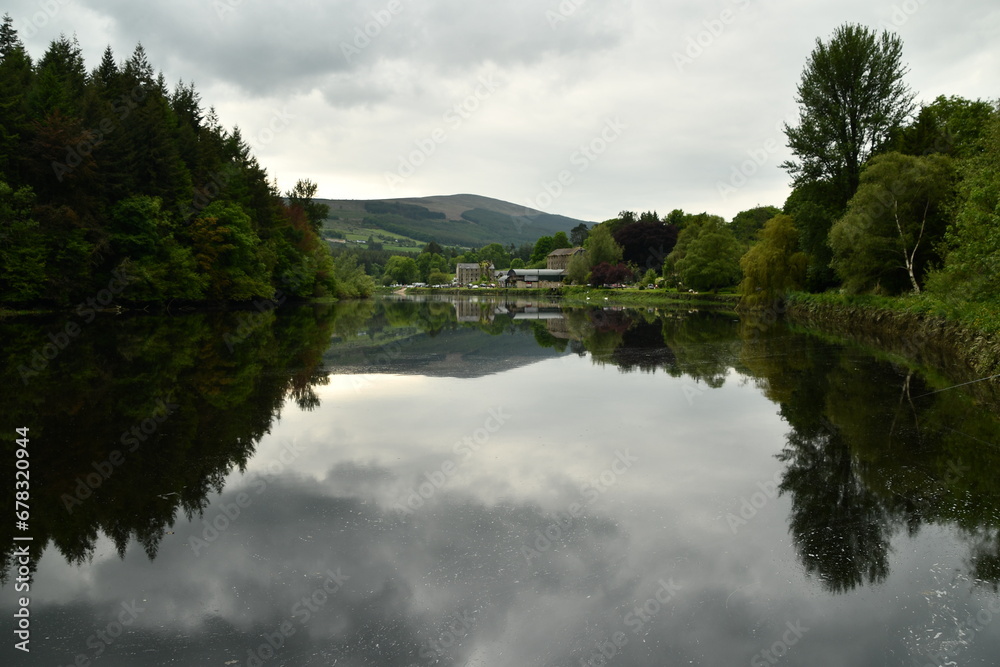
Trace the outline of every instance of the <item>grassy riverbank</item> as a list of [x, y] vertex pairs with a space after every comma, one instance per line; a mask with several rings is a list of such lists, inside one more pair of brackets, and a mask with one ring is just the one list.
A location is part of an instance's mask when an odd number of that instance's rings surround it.
[[[831, 294], [798, 294], [789, 295], [786, 316], [790, 322], [815, 328], [932, 366], [956, 370], [956, 376], [968, 382], [1000, 374], [1000, 310], [987, 304], [947, 303], [931, 297], [917, 295], [900, 297], [854, 296]], [[994, 378], [988, 382], [995, 387], [1000, 387], [1000, 380]]]
[[645, 290], [625, 288], [596, 288], [581, 286], [569, 286], [555, 289], [518, 289], [498, 288], [476, 289], [454, 288], [408, 288], [405, 294], [436, 294], [462, 296], [510, 296], [552, 299], [568, 306], [616, 305], [630, 306], [704, 306], [734, 308], [739, 300], [738, 295], [731, 293], [714, 294], [708, 293], [693, 293], [659, 289], [655, 290]]

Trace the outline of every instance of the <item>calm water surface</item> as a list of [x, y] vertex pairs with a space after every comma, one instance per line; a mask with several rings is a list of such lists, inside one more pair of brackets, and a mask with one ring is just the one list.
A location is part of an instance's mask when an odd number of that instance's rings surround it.
[[[0, 323], [4, 360], [2, 430], [7, 488], [13, 490], [15, 427], [31, 427], [31, 521], [25, 534], [9, 518], [0, 525], [4, 572], [0, 609], [6, 626], [0, 660], [4, 665], [466, 665], [470, 666], [683, 665], [995, 665], [1000, 654], [1000, 428], [992, 407], [944, 379], [801, 330], [741, 326], [734, 314], [682, 310], [566, 309], [538, 303], [386, 300], [321, 308], [283, 308], [270, 312], [102, 318], [88, 324], [44, 367], [31, 369], [31, 358], [67, 325], [63, 318]], [[18, 575], [15, 536], [29, 535], [31, 653], [14, 650]], [[9, 491], [3, 501], [11, 518], [15, 500]]]

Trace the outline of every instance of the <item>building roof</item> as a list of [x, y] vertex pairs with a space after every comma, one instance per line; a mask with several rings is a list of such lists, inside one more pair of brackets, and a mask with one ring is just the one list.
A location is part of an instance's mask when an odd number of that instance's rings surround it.
[[574, 255], [581, 251], [583, 251], [583, 247], [575, 247], [571, 248], [564, 248], [555, 250], [548, 254], [549, 257], [555, 256]]
[[565, 274], [565, 270], [559, 269], [510, 269], [507, 273], [508, 276], [514, 275], [518, 277], [532, 276], [547, 277], [563, 277]]

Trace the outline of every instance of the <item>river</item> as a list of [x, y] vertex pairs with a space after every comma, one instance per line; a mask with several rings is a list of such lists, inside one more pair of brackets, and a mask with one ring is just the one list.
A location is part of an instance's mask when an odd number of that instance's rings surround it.
[[[794, 665], [995, 665], [1000, 651], [1000, 425], [994, 408], [937, 372], [783, 323], [750, 327], [725, 310], [571, 308], [525, 300], [387, 297], [363, 302], [218, 313], [21, 318], [0, 322], [4, 361], [2, 427], [7, 517], [0, 525], [4, 665], [450, 665], [473, 666]], [[15, 473], [30, 465], [27, 526], [15, 523]], [[30, 654], [15, 648], [26, 625]]]

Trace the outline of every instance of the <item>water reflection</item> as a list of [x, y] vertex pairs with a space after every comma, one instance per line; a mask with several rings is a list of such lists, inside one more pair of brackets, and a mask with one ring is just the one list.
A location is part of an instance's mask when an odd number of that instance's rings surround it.
[[1000, 454], [1000, 440], [995, 409], [973, 400], [944, 381], [933, 387], [913, 370], [804, 336], [790, 347], [788, 337], [776, 332], [768, 336], [745, 339], [741, 361], [770, 399], [775, 401], [792, 429], [779, 459], [787, 465], [780, 490], [791, 495], [793, 504], [790, 528], [806, 570], [820, 577], [831, 591], [842, 592], [863, 584], [877, 584], [886, 578], [891, 537], [901, 531], [914, 537], [924, 525], [956, 525], [969, 546], [970, 577], [997, 587], [998, 543], [996, 539], [1000, 505], [1000, 481], [982, 466], [994, 466]]
[[[110, 538], [121, 555], [134, 539], [152, 560], [167, 529], [182, 517], [196, 517], [209, 503], [209, 494], [221, 492], [229, 472], [243, 468], [289, 398], [305, 410], [320, 404], [313, 389], [327, 380], [318, 363], [339, 318], [328, 310], [300, 309], [260, 314], [250, 329], [241, 332], [247, 313], [99, 319], [40, 372], [22, 381], [23, 367], [47, 332], [65, 330], [63, 320], [20, 321], [2, 324], [4, 408], [0, 422], [8, 455], [3, 462], [13, 480], [13, 434], [16, 427], [31, 428], [31, 570], [50, 543], [71, 563], [81, 564], [91, 557], [100, 534]], [[13, 549], [13, 522], [4, 522], [0, 529], [0, 578], [8, 575]], [[13, 514], [14, 497], [4, 496], [6, 508]]]
[[[809, 629], [784, 648], [783, 664], [904, 664], [904, 658], [962, 657], [962, 664], [991, 664], [1000, 635], [989, 623], [971, 634], [965, 616], [991, 607], [1000, 577], [996, 410], [903, 365], [778, 325], [764, 332], [742, 328], [732, 313], [562, 307], [534, 300], [385, 300], [270, 312], [249, 328], [238, 313], [102, 319], [25, 387], [17, 373], [19, 363], [58, 322], [3, 323], [4, 438], [20, 425], [32, 425], [32, 572], [36, 572], [36, 621], [60, 634], [41, 651], [54, 662], [95, 656], [87, 638], [135, 598], [143, 610], [128, 634], [102, 656], [106, 664], [138, 664], [134, 656], [165, 650], [161, 663], [218, 664], [599, 664], [613, 654], [613, 664], [745, 664], [775, 646], [798, 620]], [[9, 525], [0, 529], [0, 545], [12, 544]], [[9, 571], [13, 547], [4, 547], [4, 573]]]

